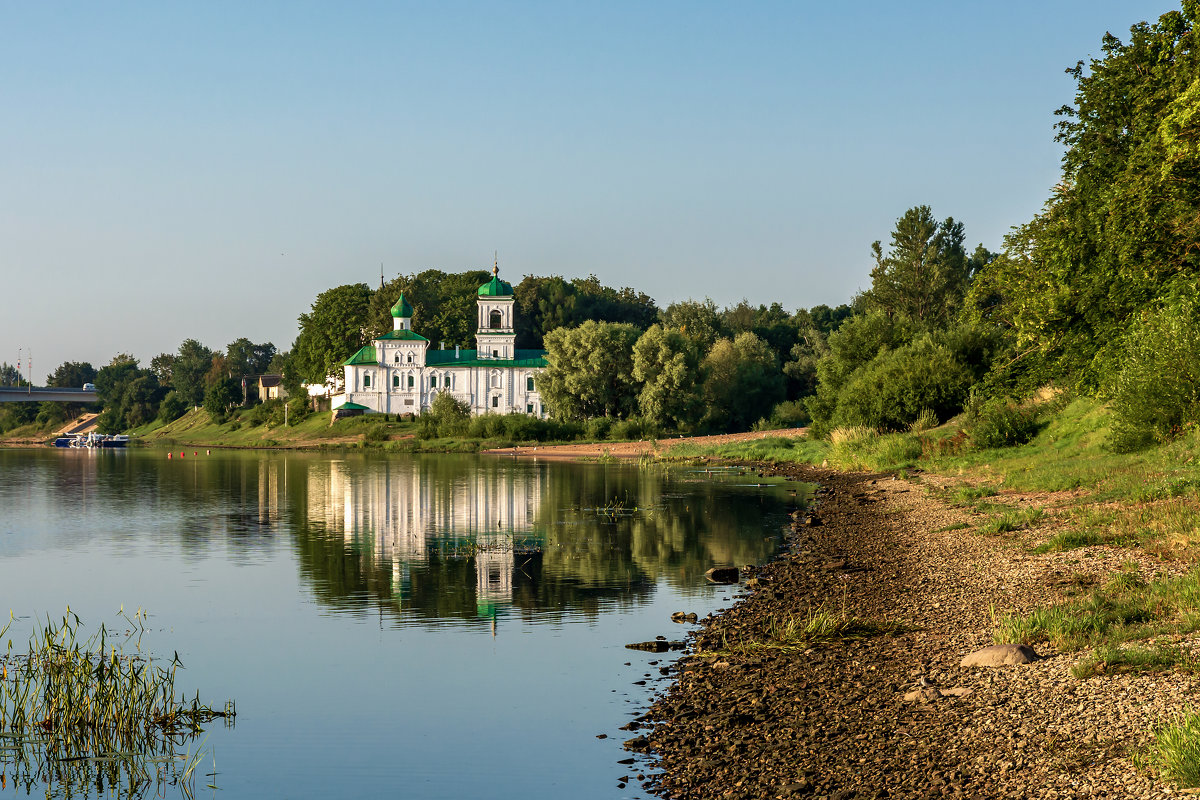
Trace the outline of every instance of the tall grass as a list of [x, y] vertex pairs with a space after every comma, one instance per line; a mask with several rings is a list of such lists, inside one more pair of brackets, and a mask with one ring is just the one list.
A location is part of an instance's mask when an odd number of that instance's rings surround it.
[[[81, 620], [69, 610], [59, 621], [47, 619], [30, 637], [26, 653], [14, 653], [12, 639], [0, 664], [0, 764], [10, 767], [17, 779], [67, 786], [83, 786], [121, 783], [132, 792], [160, 782], [177, 783], [189, 781], [202, 752], [185, 748], [202, 730], [203, 725], [217, 718], [232, 720], [236, 713], [231, 702], [218, 711], [200, 702], [198, 694], [192, 698], [176, 697], [175, 682], [181, 664], [177, 654], [163, 665], [140, 654], [125, 654], [121, 638], [112, 636], [104, 624], [92, 637], [80, 640]], [[145, 629], [141, 611], [132, 620], [122, 612], [123, 620], [141, 635]], [[13, 623], [11, 619], [0, 631], [3, 639]]]

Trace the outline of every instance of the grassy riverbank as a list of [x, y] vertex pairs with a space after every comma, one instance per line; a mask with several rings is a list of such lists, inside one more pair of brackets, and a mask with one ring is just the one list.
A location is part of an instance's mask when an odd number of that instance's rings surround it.
[[[957, 513], [955, 520], [930, 529], [925, 535], [983, 543], [1003, 555], [1004, 570], [1019, 563], [1022, 570], [1039, 572], [1045, 582], [1032, 604], [1012, 606], [998, 577], [987, 625], [994, 642], [1026, 643], [1066, 661], [1069, 674], [1077, 681], [1117, 682], [1132, 674], [1172, 676], [1171, 681], [1200, 673], [1200, 432], [1188, 430], [1172, 441], [1132, 453], [1117, 453], [1110, 447], [1112, 416], [1094, 400], [1057, 398], [1032, 409], [1038, 431], [1028, 443], [1004, 448], [974, 448], [966, 425], [952, 424], [921, 432], [881, 435], [865, 430], [837, 430], [829, 441], [765, 439], [716, 447], [679, 446], [670, 457], [709, 457], [790, 465], [824, 465], [838, 470], [892, 472], [923, 488], [927, 504]], [[1144, 769], [1182, 787], [1200, 785], [1200, 726], [1166, 714], [1131, 757]], [[1185, 713], [1177, 701], [1173, 714]]]

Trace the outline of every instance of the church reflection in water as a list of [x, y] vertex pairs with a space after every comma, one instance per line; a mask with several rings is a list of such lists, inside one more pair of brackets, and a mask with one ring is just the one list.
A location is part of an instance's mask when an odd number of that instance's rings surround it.
[[303, 492], [295, 540], [301, 568], [319, 601], [341, 610], [358, 611], [377, 603], [384, 613], [402, 613], [406, 620], [485, 619], [505, 610], [531, 614], [595, 615], [608, 606], [646, 603], [661, 580], [685, 592], [699, 591], [709, 566], [763, 563], [780, 545], [789, 501], [784, 487], [749, 486], [621, 464], [536, 463], [495, 458], [440, 456], [393, 458], [349, 454], [343, 458], [313, 457], [283, 481], [290, 493]]
[[313, 464], [307, 472], [308, 523], [321, 525], [327, 534], [340, 533], [347, 548], [377, 568], [390, 568], [392, 600], [400, 608], [413, 597], [413, 570], [429, 572], [431, 566], [444, 561], [474, 562], [476, 611], [480, 616], [493, 616], [498, 607], [512, 603], [518, 558], [526, 569], [539, 559], [540, 543], [534, 535], [535, 517], [540, 506], [546, 476], [542, 471], [483, 469], [443, 477], [417, 463], [372, 464], [369, 470], [344, 461], [331, 461], [325, 470]]

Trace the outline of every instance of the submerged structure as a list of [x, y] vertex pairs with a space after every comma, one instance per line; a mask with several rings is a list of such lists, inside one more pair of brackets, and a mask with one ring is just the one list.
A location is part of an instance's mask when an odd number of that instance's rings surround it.
[[335, 411], [340, 408], [362, 412], [419, 414], [429, 409], [438, 393], [447, 392], [467, 405], [472, 415], [522, 413], [541, 417], [545, 415], [535, 376], [546, 366], [544, 350], [516, 350], [515, 303], [512, 285], [499, 279], [495, 264], [492, 279], [478, 288], [476, 349], [432, 349], [429, 341], [412, 329], [413, 309], [402, 294], [391, 308], [394, 330], [376, 338], [344, 362], [346, 392], [333, 403]]

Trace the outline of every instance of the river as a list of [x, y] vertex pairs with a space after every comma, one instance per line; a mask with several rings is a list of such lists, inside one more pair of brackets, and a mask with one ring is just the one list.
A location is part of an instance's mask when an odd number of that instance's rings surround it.
[[[804, 500], [809, 487], [730, 471], [520, 460], [498, 457], [206, 451], [135, 450], [0, 450], [0, 610], [11, 608], [16, 650], [36, 625], [71, 610], [88, 626], [126, 627], [116, 612], [147, 614], [140, 651], [184, 663], [176, 685], [215, 707], [236, 701], [234, 724], [213, 721], [198, 741], [205, 753], [191, 787], [197, 796], [248, 797], [599, 798], [645, 797], [635, 776], [643, 765], [620, 765], [625, 724], [667, 685], [659, 669], [675, 656], [628, 650], [623, 645], [661, 635], [681, 640], [687, 628], [669, 621], [674, 610], [706, 614], [732, 602], [735, 592], [705, 583], [709, 566], [763, 563], [779, 550], [789, 511]], [[4, 781], [21, 796], [128, 796], [113, 787], [49, 785], [26, 775], [26, 782]], [[146, 796], [185, 796], [178, 786], [154, 786]], [[16, 768], [0, 748], [0, 770], [18, 776]]]

